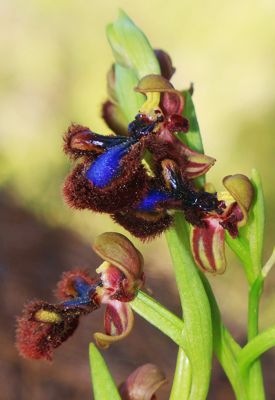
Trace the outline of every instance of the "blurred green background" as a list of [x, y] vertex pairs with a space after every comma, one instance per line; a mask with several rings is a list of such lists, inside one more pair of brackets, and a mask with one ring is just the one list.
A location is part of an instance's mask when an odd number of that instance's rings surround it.
[[[106, 97], [106, 73], [112, 62], [112, 54], [105, 36], [105, 25], [116, 18], [119, 7], [124, 9], [146, 34], [154, 47], [168, 51], [176, 68], [173, 83], [178, 89], [187, 88], [192, 81], [195, 86], [194, 99], [207, 153], [217, 159], [217, 163], [209, 174], [209, 178], [219, 190], [223, 176], [239, 172], [249, 175], [251, 168], [256, 167], [261, 173], [265, 190], [267, 211], [266, 246], [265, 256], [268, 256], [275, 241], [274, 222], [275, 205], [274, 201], [275, 105], [275, 0], [240, 1], [160, 0], [143, 1], [69, 0], [1, 0], [0, 47], [0, 187], [12, 197], [20, 207], [26, 208], [50, 226], [68, 228], [78, 232], [86, 243], [90, 243], [97, 234], [107, 230], [123, 231], [106, 216], [71, 210], [64, 205], [61, 195], [61, 185], [71, 167], [62, 152], [62, 136], [70, 122], [83, 124], [98, 132], [109, 132], [100, 116], [101, 104]], [[242, 272], [235, 258], [229, 255], [230, 264], [224, 276], [211, 279], [228, 323], [233, 324], [237, 331], [244, 329], [246, 308], [245, 293], [246, 287]], [[170, 260], [163, 238], [147, 244], [136, 243], [144, 253], [149, 276], [171, 276]], [[270, 277], [263, 303], [262, 326], [274, 321], [275, 295], [275, 271]]]

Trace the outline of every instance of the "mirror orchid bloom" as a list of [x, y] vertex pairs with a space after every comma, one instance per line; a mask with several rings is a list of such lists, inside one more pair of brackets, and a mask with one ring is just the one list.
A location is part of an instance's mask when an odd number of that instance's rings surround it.
[[44, 301], [33, 301], [26, 305], [22, 315], [17, 322], [17, 346], [21, 355], [26, 358], [51, 360], [53, 356], [53, 351], [71, 336], [77, 328], [80, 318], [93, 312], [106, 304], [104, 320], [105, 333], [94, 333], [95, 340], [100, 347], [106, 348], [112, 343], [122, 339], [130, 333], [134, 322], [133, 313], [128, 303], [133, 300], [144, 281], [143, 266], [143, 258], [141, 254], [127, 238], [120, 234], [111, 232], [100, 235], [95, 241], [93, 247], [95, 251], [104, 261], [96, 270], [98, 276], [94, 278], [90, 276], [89, 272], [84, 270], [74, 270], [65, 272], [57, 286], [56, 295], [60, 302], [56, 304], [51, 304]]

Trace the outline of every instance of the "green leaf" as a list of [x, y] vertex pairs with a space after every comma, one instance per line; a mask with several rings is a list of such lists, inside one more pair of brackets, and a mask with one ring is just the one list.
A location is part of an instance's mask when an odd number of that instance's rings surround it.
[[[191, 94], [188, 90], [182, 92], [185, 100], [183, 114], [184, 118], [185, 116], [189, 121], [189, 131], [186, 133], [180, 133], [177, 135], [180, 140], [193, 150], [198, 152], [204, 154], [204, 149], [199, 126], [194, 105]], [[199, 187], [203, 187], [205, 183], [205, 177], [204, 175], [195, 179], [195, 181]]]
[[240, 352], [238, 356], [238, 361], [241, 373], [244, 375], [246, 375], [249, 369], [253, 364], [263, 353], [272, 348], [275, 347], [275, 327], [271, 327], [261, 333], [251, 340]]
[[204, 287], [200, 278], [198, 269], [194, 262], [190, 247], [188, 226], [181, 213], [176, 213], [174, 217], [174, 226], [166, 232], [166, 236], [173, 264], [184, 317], [184, 334], [186, 345], [184, 349], [191, 365], [192, 373], [192, 386], [190, 394], [190, 400], [205, 399], [208, 391], [211, 371], [212, 359], [212, 333], [211, 312], [209, 302]]
[[169, 337], [177, 344], [180, 346], [184, 346], [184, 341], [183, 332], [184, 324], [182, 320], [169, 311], [163, 306], [155, 300], [143, 292], [139, 290], [137, 297], [130, 304], [133, 310]]
[[184, 105], [183, 116], [189, 120], [190, 127], [188, 133], [182, 133], [178, 135], [181, 140], [191, 148], [191, 149], [204, 154], [204, 150], [200, 130], [193, 101], [190, 93], [187, 89], [183, 94], [185, 101]]
[[260, 176], [258, 172], [254, 168], [252, 171], [251, 180], [254, 187], [255, 193], [253, 202], [247, 226], [247, 237], [249, 242], [251, 259], [252, 263], [252, 268], [256, 278], [260, 274], [262, 267], [263, 246], [264, 234], [265, 213], [264, 208], [264, 199]]
[[226, 242], [231, 249], [237, 256], [240, 260], [245, 270], [246, 276], [248, 281], [251, 286], [255, 280], [255, 276], [251, 267], [251, 258], [248, 240], [246, 238], [243, 233], [243, 229], [246, 227], [239, 229], [239, 236], [233, 239], [229, 233], [226, 230], [225, 235]]
[[127, 15], [125, 12], [120, 10], [118, 18], [115, 22], [107, 26], [107, 36], [113, 51], [114, 56], [117, 63], [124, 67], [133, 69], [138, 79], [141, 79], [143, 76], [151, 74], [160, 74], [160, 69], [158, 61], [148, 40], [144, 34]]
[[91, 375], [93, 387], [94, 399], [97, 400], [121, 400], [119, 393], [113, 379], [107, 366], [102, 356], [94, 344], [90, 342], [89, 349], [89, 357], [90, 361]]
[[143, 103], [145, 102], [145, 97], [141, 94], [134, 91], [134, 87], [137, 87], [138, 80], [135, 73], [131, 69], [125, 68], [116, 63], [115, 68], [115, 89], [119, 104], [120, 108], [122, 111], [128, 123], [132, 121]]
[[188, 400], [190, 393], [192, 381], [192, 373], [189, 359], [188, 358], [182, 348], [179, 348], [176, 367], [173, 383], [170, 395], [169, 400]]
[[211, 309], [213, 329], [213, 343], [214, 351], [229, 380], [236, 395], [236, 399], [246, 399], [246, 389], [241, 375], [239, 371], [239, 367], [237, 362], [237, 358], [241, 350], [241, 348], [231, 335], [224, 325], [221, 316], [219, 308], [210, 285], [207, 279], [203, 273], [201, 273], [201, 278], [205, 288], [210, 303]]

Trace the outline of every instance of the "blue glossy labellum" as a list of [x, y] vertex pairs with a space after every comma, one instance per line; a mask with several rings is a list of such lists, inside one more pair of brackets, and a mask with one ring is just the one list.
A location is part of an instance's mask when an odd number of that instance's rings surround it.
[[103, 188], [107, 186], [111, 181], [119, 175], [121, 166], [121, 161], [124, 156], [128, 153], [133, 142], [128, 140], [126, 143], [119, 144], [109, 149], [103, 154], [98, 157], [92, 164], [87, 171], [86, 174], [87, 179], [91, 181], [96, 187]]
[[171, 199], [171, 197], [167, 192], [159, 190], [150, 190], [148, 194], [146, 196], [138, 206], [137, 209], [141, 211], [155, 211], [159, 203], [167, 201]]

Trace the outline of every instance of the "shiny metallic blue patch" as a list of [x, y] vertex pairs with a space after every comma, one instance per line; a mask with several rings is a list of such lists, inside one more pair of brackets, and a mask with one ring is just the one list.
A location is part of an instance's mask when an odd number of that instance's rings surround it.
[[94, 292], [95, 288], [95, 286], [87, 283], [82, 279], [77, 279], [74, 284], [74, 287], [77, 293], [77, 297], [71, 300], [65, 301], [62, 305], [65, 307], [76, 307], [82, 305], [89, 304], [91, 301], [91, 292]]
[[87, 179], [91, 181], [96, 187], [103, 188], [107, 186], [111, 181], [119, 175], [120, 171], [121, 164], [120, 163], [122, 158], [126, 155], [130, 148], [133, 142], [127, 141], [127, 142], [115, 146], [109, 149], [95, 160], [87, 171], [86, 174]]
[[166, 201], [170, 199], [172, 199], [171, 198], [168, 193], [165, 192], [160, 190], [151, 190], [142, 201], [138, 206], [137, 209], [141, 211], [154, 211], [160, 202]]

